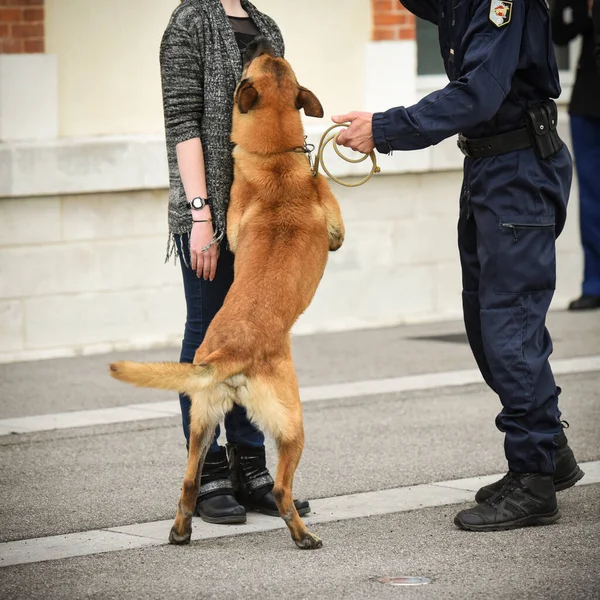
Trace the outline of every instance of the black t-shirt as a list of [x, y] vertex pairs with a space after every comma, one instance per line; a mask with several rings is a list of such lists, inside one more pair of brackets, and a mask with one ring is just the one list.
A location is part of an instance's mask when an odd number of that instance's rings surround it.
[[238, 17], [228, 16], [230, 23], [231, 23], [240, 52], [243, 56], [246, 48], [259, 33], [259, 31], [250, 17]]

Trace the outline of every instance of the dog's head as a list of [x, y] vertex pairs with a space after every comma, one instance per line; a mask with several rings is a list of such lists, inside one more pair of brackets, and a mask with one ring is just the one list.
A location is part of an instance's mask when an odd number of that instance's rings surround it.
[[309, 90], [299, 85], [294, 72], [288, 62], [284, 59], [276, 56], [273, 48], [268, 39], [262, 36], [258, 36], [248, 46], [244, 55], [243, 78], [237, 88], [235, 96], [235, 104], [243, 115], [254, 109], [277, 106], [282, 109], [286, 108], [296, 110], [303, 109], [306, 115], [321, 118], [324, 113], [322, 105], [316, 96]]
[[260, 131], [262, 138], [273, 138], [272, 143], [278, 146], [275, 133], [283, 145], [290, 145], [288, 138], [303, 134], [299, 114], [301, 109], [309, 116], [321, 118], [324, 113], [321, 103], [311, 91], [299, 85], [294, 72], [290, 65], [284, 58], [276, 56], [273, 48], [266, 38], [259, 35], [248, 47], [245, 53], [242, 79], [237, 87], [234, 98], [233, 132], [234, 142], [238, 143], [248, 135], [250, 129]]

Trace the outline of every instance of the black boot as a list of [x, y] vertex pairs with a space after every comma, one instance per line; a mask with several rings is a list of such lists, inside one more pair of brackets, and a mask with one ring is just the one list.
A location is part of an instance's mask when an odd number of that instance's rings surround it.
[[568, 310], [572, 311], [591, 310], [600, 308], [600, 296], [593, 296], [584, 294], [579, 298], [571, 302], [568, 307]]
[[220, 448], [219, 452], [209, 452], [206, 457], [201, 477], [201, 482], [196, 504], [196, 514], [208, 523], [219, 524], [240, 524], [246, 522], [246, 511], [236, 500], [232, 484], [229, 478], [228, 460], [225, 448]]
[[[280, 515], [272, 491], [274, 482], [266, 466], [265, 446], [259, 448], [237, 445], [228, 445], [230, 476], [237, 500], [249, 510], [276, 517]], [[303, 516], [309, 513], [311, 509], [308, 500], [293, 500], [299, 516]]]
[[[558, 447], [555, 453], [555, 465], [556, 469], [553, 480], [556, 493], [571, 487], [584, 476], [584, 473], [579, 467], [572, 451], [568, 444], [568, 440], [563, 430], [555, 439], [555, 441]], [[489, 499], [502, 488], [510, 474], [496, 482], [487, 486], [482, 487], [476, 494], [475, 499], [477, 503], [482, 503]], [[564, 422], [563, 428], [568, 428], [568, 423]]]
[[459, 512], [453, 522], [461, 529], [480, 532], [487, 531], [497, 531], [513, 529], [535, 525], [548, 525], [556, 522], [560, 517], [554, 488], [552, 475], [534, 474], [522, 474], [509, 472], [501, 489], [488, 500], [482, 504], [477, 505], [473, 508]]

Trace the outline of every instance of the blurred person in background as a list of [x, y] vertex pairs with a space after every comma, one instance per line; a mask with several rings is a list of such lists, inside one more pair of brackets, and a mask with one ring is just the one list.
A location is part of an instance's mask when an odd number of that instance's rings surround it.
[[579, 186], [580, 212], [580, 230], [584, 256], [584, 276], [581, 296], [570, 303], [569, 310], [586, 310], [600, 308], [600, 175], [599, 171], [600, 167], [600, 77], [594, 57], [594, 27], [591, 15], [593, 3], [589, 0], [555, 0], [552, 9], [552, 30], [554, 42], [558, 45], [566, 45], [581, 35], [582, 44], [569, 109], [572, 140], [576, 170]]
[[600, 74], [600, 0], [595, 0], [597, 1], [592, 2], [592, 16], [594, 25], [595, 39], [595, 47], [594, 52], [596, 60], [598, 71]]
[[[187, 309], [187, 315], [180, 361], [191, 363], [213, 318], [221, 307], [234, 278], [233, 255], [226, 247], [226, 215], [233, 175], [232, 145], [230, 141], [234, 91], [242, 75], [244, 49], [259, 34], [267, 37], [278, 55], [284, 55], [284, 44], [280, 30], [273, 20], [259, 11], [247, 0], [183, 0], [173, 13], [162, 39], [160, 57], [170, 187], [169, 196], [169, 244], [167, 258], [175, 252], [180, 259]], [[207, 522], [222, 524], [245, 523], [246, 508], [274, 516], [280, 516], [272, 494], [273, 480], [266, 466], [264, 435], [249, 420], [243, 407], [236, 405], [225, 419], [227, 449], [218, 445], [219, 427], [207, 455], [202, 473], [195, 512]], [[190, 399], [185, 395], [180, 395], [184, 434], [189, 446]], [[307, 501], [294, 501], [301, 517], [311, 511]]]

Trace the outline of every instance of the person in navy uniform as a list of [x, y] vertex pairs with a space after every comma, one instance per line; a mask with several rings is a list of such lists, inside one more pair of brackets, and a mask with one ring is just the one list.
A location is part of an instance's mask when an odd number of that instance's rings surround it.
[[463, 314], [469, 342], [484, 380], [501, 399], [503, 408], [495, 423], [505, 435], [505, 451], [509, 469], [505, 478], [476, 492], [476, 507], [457, 513], [454, 523], [462, 529], [481, 531], [512, 529], [528, 525], [551, 524], [560, 518], [555, 491], [573, 486], [583, 475], [566, 440], [558, 404], [559, 391], [548, 361], [553, 346], [545, 322], [556, 282], [555, 240], [563, 229], [572, 177], [572, 159], [557, 133], [557, 108], [551, 99], [560, 96], [559, 76], [552, 41], [549, 10], [545, 0], [401, 0], [408, 10], [438, 26], [441, 51], [450, 84], [409, 107], [399, 107], [377, 113], [353, 112], [333, 118], [336, 123], [352, 122], [338, 138], [338, 143], [366, 154], [376, 148], [380, 153], [425, 148], [459, 133], [459, 148], [466, 154], [458, 230], [463, 286]]

